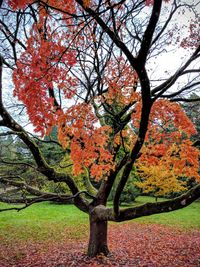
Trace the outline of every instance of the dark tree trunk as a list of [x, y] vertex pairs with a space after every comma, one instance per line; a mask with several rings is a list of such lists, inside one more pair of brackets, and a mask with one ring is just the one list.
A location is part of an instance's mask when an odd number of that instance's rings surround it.
[[92, 215], [90, 218], [90, 234], [88, 248], [88, 256], [90, 257], [94, 257], [100, 254], [108, 255], [109, 253], [108, 247], [107, 244], [107, 228], [108, 224], [107, 221], [97, 221], [92, 218]]

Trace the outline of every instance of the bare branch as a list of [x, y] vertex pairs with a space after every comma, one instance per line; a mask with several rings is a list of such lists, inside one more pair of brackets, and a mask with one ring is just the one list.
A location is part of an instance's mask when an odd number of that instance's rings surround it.
[[188, 91], [186, 90], [193, 88], [191, 87], [195, 87], [199, 85], [200, 85], [200, 82], [195, 82], [197, 83], [192, 83], [184, 87], [179, 90], [176, 91], [176, 92], [169, 94], [164, 95], [163, 93], [162, 97], [164, 98], [168, 98], [169, 99], [179, 95], [182, 93]]
[[[17, 133], [13, 131], [6, 131], [8, 132], [4, 132], [0, 133], [0, 137], [11, 135], [17, 135]], [[1, 120], [0, 122], [0, 127], [1, 125]], [[2, 120], [2, 122], [3, 122], [3, 121]]]
[[0, 162], [10, 165], [22, 165], [33, 168], [34, 169], [38, 168], [37, 167], [29, 163], [25, 162], [17, 162], [13, 161], [11, 162], [1, 159], [0, 158]]
[[200, 102], [200, 98], [193, 98], [195, 99], [191, 98], [184, 98], [178, 97], [180, 98], [174, 98], [170, 99], [170, 101], [175, 102], [188, 102], [186, 103], [195, 102]]
[[156, 99], [161, 96], [162, 96], [162, 94], [166, 92], [177, 80], [183, 73], [186, 69], [196, 58], [200, 56], [199, 51], [200, 53], [200, 45], [195, 51], [193, 54], [185, 63], [179, 70], [166, 81], [157, 87], [152, 90], [152, 95], [154, 95], [154, 99]]

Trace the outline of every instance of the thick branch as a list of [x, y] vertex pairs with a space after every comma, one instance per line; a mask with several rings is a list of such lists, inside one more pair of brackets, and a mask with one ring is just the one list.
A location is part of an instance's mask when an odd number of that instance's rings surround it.
[[0, 120], [0, 126], [5, 126], [5, 124], [3, 120]]
[[144, 216], [149, 216], [149, 215], [172, 211], [183, 208], [189, 205], [194, 201], [200, 197], [200, 184], [190, 190], [186, 193], [174, 199], [162, 202], [152, 203], [147, 203], [143, 205], [137, 207], [125, 209], [120, 211], [120, 213], [117, 219], [117, 221], [123, 221], [132, 219]]
[[184, 194], [176, 198], [169, 200], [161, 202], [152, 203], [148, 203], [138, 206], [130, 208], [122, 209], [116, 217], [116, 215], [111, 208], [106, 208], [105, 206], [101, 205], [97, 206], [93, 211], [94, 216], [96, 216], [97, 220], [102, 220], [115, 221], [120, 222], [137, 218], [145, 216], [147, 216], [160, 213], [169, 212], [183, 208], [189, 205], [193, 202], [200, 197], [200, 184], [197, 185]]

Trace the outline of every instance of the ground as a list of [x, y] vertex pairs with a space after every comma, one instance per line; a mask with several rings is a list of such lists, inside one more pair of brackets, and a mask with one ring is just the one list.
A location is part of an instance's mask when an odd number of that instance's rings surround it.
[[108, 258], [102, 256], [94, 259], [89, 259], [86, 255], [88, 233], [87, 216], [77, 210], [73, 206], [53, 205], [46, 203], [39, 204], [19, 213], [14, 212], [2, 213], [0, 215], [1, 224], [0, 233], [0, 266], [3, 267], [44, 267], [95, 266], [114, 266], [149, 267], [200, 267], [200, 261], [200, 203], [194, 203], [190, 207], [171, 213], [141, 218], [138, 220], [118, 224], [114, 223], [109, 223], [109, 246], [111, 253]]

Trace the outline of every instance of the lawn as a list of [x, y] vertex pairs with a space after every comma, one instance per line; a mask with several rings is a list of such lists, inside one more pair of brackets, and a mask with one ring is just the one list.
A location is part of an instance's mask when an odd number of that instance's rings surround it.
[[[63, 231], [67, 231], [70, 238], [82, 238], [88, 230], [88, 215], [80, 211], [73, 205], [66, 205], [54, 204], [46, 202], [47, 203], [40, 203], [32, 206], [19, 212], [13, 211], [8, 211], [0, 213], [0, 238], [6, 235], [7, 239], [12, 239], [16, 237], [19, 239], [31, 239], [44, 240], [53, 238], [60, 239], [62, 235], [67, 234]], [[166, 225], [186, 229], [200, 229], [200, 202], [194, 202], [193, 204], [183, 209], [172, 212], [153, 215], [151, 216], [143, 217], [130, 221], [130, 223], [138, 222], [143, 224], [149, 223]], [[151, 202], [155, 199], [148, 197], [138, 197], [136, 203], [138, 205], [147, 202]], [[1, 203], [0, 208], [9, 207], [9, 205]]]
[[[14, 211], [0, 212], [0, 266], [39, 266], [42, 261], [46, 262], [45, 266], [66, 266], [71, 262], [78, 261], [75, 265], [68, 265], [71, 266], [97, 266], [93, 263], [90, 265], [85, 256], [88, 237], [88, 216], [80, 211], [72, 205], [66, 205], [52, 204], [47, 202], [36, 204], [19, 212]], [[139, 266], [146, 266], [161, 266], [159, 262], [167, 266], [167, 260], [178, 260], [178, 256], [182, 250], [187, 254], [181, 256], [179, 265], [174, 264], [173, 266], [181, 266], [188, 258], [187, 253], [195, 256], [190, 257], [194, 262], [185, 266], [199, 266], [200, 262], [195, 258], [198, 250], [200, 254], [200, 202], [196, 202], [181, 210], [139, 218], [125, 223], [110, 223], [109, 231], [110, 247], [114, 254], [110, 259], [111, 263], [103, 261], [102, 266], [123, 266], [123, 264]], [[146, 258], [141, 256], [142, 263], [131, 262], [127, 263], [126, 260], [131, 260], [135, 252], [139, 256], [144, 251]], [[149, 253], [156, 253], [158, 260], [158, 264], [150, 265]], [[147, 201], [149, 202], [155, 200], [148, 197], [139, 197], [135, 204], [138, 205]], [[167, 253], [164, 257], [162, 250], [162, 246], [166, 252], [168, 247], [173, 257], [171, 259]], [[117, 255], [125, 255], [124, 263], [120, 263]], [[66, 264], [57, 265], [57, 258], [59, 254], [59, 262]], [[0, 208], [7, 207], [9, 205], [1, 203]], [[120, 250], [118, 244], [121, 235]], [[88, 264], [79, 264], [85, 260]], [[180, 241], [185, 247], [181, 249]], [[69, 254], [61, 254], [67, 250]], [[159, 244], [159, 251], [155, 244]], [[128, 252], [125, 244], [128, 244]], [[117, 261], [118, 265], [113, 264]], [[174, 247], [177, 243], [177, 249]], [[138, 249], [130, 250], [137, 247]], [[50, 261], [49, 265], [46, 261]], [[168, 244], [166, 249], [165, 244]], [[126, 233], [129, 233], [127, 237]]]
[[[0, 230], [0, 237], [6, 234], [7, 238], [12, 238], [23, 239], [44, 240], [53, 238], [58, 239], [62, 238], [63, 233], [66, 229], [70, 238], [81, 238], [85, 232], [86, 227], [87, 229], [88, 218], [87, 214], [85, 214], [77, 209], [74, 205], [66, 205], [54, 204], [45, 202], [43, 203], [36, 204], [26, 209], [22, 210], [18, 212], [14, 211], [8, 211], [0, 213], [0, 221], [1, 225]], [[9, 205], [1, 203], [0, 208], [7, 207]]]

